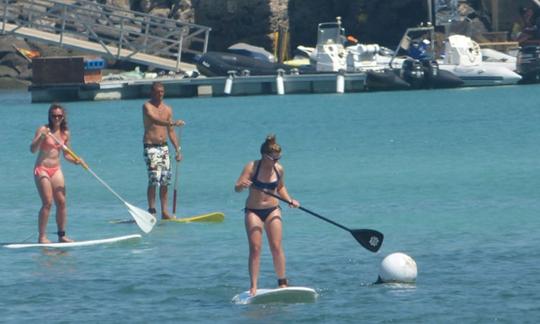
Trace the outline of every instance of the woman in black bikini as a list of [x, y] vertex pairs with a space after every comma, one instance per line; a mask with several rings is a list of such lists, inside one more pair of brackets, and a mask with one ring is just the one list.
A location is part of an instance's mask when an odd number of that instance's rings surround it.
[[282, 246], [282, 232], [281, 209], [277, 199], [266, 194], [262, 191], [276, 193], [289, 202], [290, 207], [299, 207], [300, 203], [290, 197], [284, 183], [284, 169], [278, 161], [281, 157], [281, 147], [276, 142], [275, 135], [269, 135], [261, 147], [261, 159], [257, 161], [251, 161], [244, 168], [235, 186], [235, 191], [240, 192], [249, 187], [249, 194], [246, 201], [245, 216], [245, 224], [249, 242], [249, 269], [251, 282], [250, 291], [252, 295], [256, 295], [263, 231], [263, 226], [267, 234], [275, 270], [278, 277], [278, 287], [287, 287], [287, 280], [285, 274], [285, 257]]

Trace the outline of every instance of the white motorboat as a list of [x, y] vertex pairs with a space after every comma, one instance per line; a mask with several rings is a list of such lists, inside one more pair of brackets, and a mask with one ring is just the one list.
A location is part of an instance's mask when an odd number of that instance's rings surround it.
[[[452, 73], [463, 81], [463, 86], [481, 86], [504, 85], [515, 84], [521, 80], [521, 76], [513, 71], [515, 68], [509, 57], [504, 57], [510, 62], [497, 62], [494, 58], [487, 62], [483, 62], [482, 52], [478, 44], [469, 37], [461, 35], [451, 35], [444, 41], [444, 54], [432, 64], [436, 64], [440, 72]], [[387, 62], [392, 66], [401, 66], [407, 63], [409, 65], [413, 64], [416, 60], [425, 64], [426, 60], [433, 60], [435, 52], [433, 48], [434, 30], [433, 26], [429, 25], [428, 26], [409, 28], [404, 34], [392, 58], [384, 57], [381, 58], [381, 63]], [[403, 53], [404, 50], [407, 53], [405, 57], [398, 57], [397, 53]], [[495, 56], [494, 51], [485, 51], [487, 55]], [[501, 60], [501, 55], [497, 55], [497, 59]], [[407, 78], [404, 79], [409, 82]]]
[[494, 64], [499, 66], [503, 66], [517, 73], [517, 60], [518, 48], [508, 51], [508, 54], [493, 49], [487, 48], [482, 48], [481, 50], [483, 63], [490, 64]]
[[[341, 25], [341, 20], [339, 16], [335, 22], [322, 23], [318, 25], [318, 31], [317, 44], [315, 48], [311, 48], [298, 45], [298, 49], [309, 56], [312, 67], [319, 73], [344, 71], [349, 72], [362, 72], [367, 74], [367, 88], [382, 90], [389, 90], [413, 88], [441, 88], [456, 87], [462, 85], [463, 81], [456, 76], [449, 72], [439, 70], [436, 62], [432, 61], [416, 62], [402, 60], [394, 65], [389, 64], [393, 52], [376, 44], [364, 44], [358, 43], [345, 36], [345, 32]], [[346, 47], [347, 42], [353, 43]]]
[[355, 44], [350, 46], [346, 46], [347, 40], [344, 29], [341, 25], [341, 18], [337, 17], [335, 22], [320, 23], [318, 27], [317, 44], [315, 49], [299, 45], [298, 49], [309, 55], [311, 63], [315, 66], [317, 72], [337, 72], [341, 70], [349, 72], [381, 71], [386, 68], [377, 64], [377, 56], [380, 49], [379, 44]]
[[503, 64], [498, 64], [497, 62], [483, 63], [482, 52], [478, 44], [469, 37], [462, 35], [450, 35], [445, 42], [444, 58], [438, 61], [440, 69], [451, 72], [463, 80], [465, 86], [480, 86], [509, 85], [518, 83], [521, 79], [521, 76]]

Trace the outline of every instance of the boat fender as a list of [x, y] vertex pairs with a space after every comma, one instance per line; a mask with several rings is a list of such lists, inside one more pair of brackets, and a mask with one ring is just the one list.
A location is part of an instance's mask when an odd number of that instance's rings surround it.
[[284, 82], [283, 76], [285, 71], [282, 69], [278, 69], [277, 71], [278, 73], [276, 79], [276, 84], [277, 94], [280, 95], [285, 95]]
[[345, 80], [344, 73], [345, 75], [345, 70], [341, 69], [338, 72], [336, 79], [336, 93], [340, 93], [341, 94], [345, 92]]
[[233, 81], [236, 71], [228, 71], [229, 76], [227, 78], [225, 82], [224, 92], [226, 95], [230, 95], [232, 91]]

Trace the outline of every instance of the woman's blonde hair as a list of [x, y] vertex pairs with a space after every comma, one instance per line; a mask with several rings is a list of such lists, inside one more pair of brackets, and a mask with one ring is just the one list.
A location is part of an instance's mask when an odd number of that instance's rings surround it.
[[261, 154], [266, 154], [281, 153], [281, 147], [280, 145], [276, 143], [276, 138], [275, 134], [271, 134], [267, 136], [265, 141], [261, 146], [260, 150]]

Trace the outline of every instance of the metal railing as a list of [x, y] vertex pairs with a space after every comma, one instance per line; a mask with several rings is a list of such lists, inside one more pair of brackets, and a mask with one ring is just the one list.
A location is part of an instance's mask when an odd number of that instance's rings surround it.
[[[64, 46], [64, 37], [69, 37], [100, 44], [110, 57], [118, 59], [129, 59], [138, 53], [142, 53], [176, 61], [177, 71], [182, 58], [182, 53], [202, 54], [207, 51], [210, 28], [205, 26], [180, 22], [176, 20], [154, 16], [134, 11], [127, 10], [84, 0], [70, 1], [40, 0], [0, 0], [0, 17], [3, 23], [0, 32], [3, 34], [7, 33], [16, 35], [18, 30], [22, 28], [32, 28], [40, 31], [59, 35], [58, 45]], [[17, 25], [14, 29], [6, 31], [6, 24]]]

